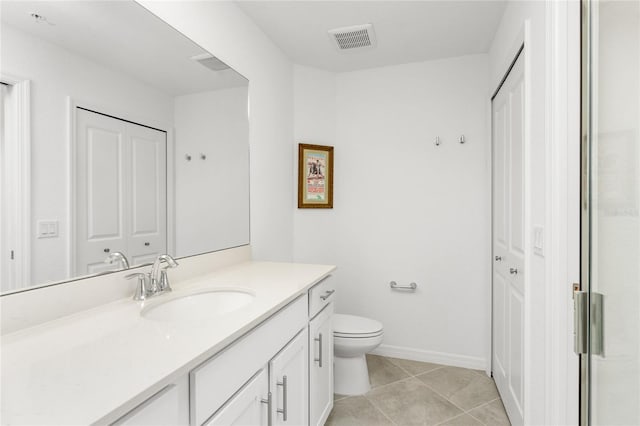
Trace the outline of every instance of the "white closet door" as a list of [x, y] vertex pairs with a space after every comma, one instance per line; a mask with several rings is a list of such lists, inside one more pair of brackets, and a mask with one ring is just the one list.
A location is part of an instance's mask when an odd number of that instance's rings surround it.
[[524, 400], [524, 274], [524, 95], [524, 60], [521, 54], [492, 103], [494, 172], [493, 183], [493, 252], [494, 256], [493, 269], [493, 351], [492, 368], [495, 381], [512, 424], [516, 425], [523, 424]]
[[128, 242], [128, 250], [127, 255], [132, 265], [152, 262], [160, 254], [167, 253], [167, 231], [166, 144], [166, 133], [135, 124], [127, 123], [127, 140], [131, 148], [131, 158], [130, 162], [131, 172], [131, 208], [129, 213]]
[[120, 264], [104, 264], [108, 254], [117, 251], [124, 253], [132, 266], [153, 261], [156, 256], [167, 252], [166, 167], [166, 133], [97, 113], [78, 108], [76, 116], [77, 129], [76, 144], [76, 275], [92, 274], [120, 268]]
[[126, 254], [126, 234], [125, 223], [126, 213], [129, 209], [126, 183], [130, 180], [128, 175], [129, 169], [126, 165], [126, 158], [130, 157], [129, 146], [126, 142], [126, 122], [78, 108], [76, 112], [77, 131], [76, 136], [76, 258], [75, 275], [95, 274], [115, 268], [104, 262], [110, 252], [120, 251]]

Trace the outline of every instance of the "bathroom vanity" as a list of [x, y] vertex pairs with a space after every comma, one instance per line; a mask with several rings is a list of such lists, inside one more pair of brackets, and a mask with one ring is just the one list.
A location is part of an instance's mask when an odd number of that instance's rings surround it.
[[[149, 425], [172, 424], [182, 425], [271, 424], [323, 424], [333, 405], [333, 344], [331, 320], [335, 287], [331, 277], [334, 266], [260, 262], [247, 260], [184, 279], [173, 279], [173, 292], [138, 303], [129, 298], [116, 300], [2, 335], [2, 402], [0, 415], [4, 424], [98, 424]], [[209, 314], [193, 313], [201, 309], [198, 300], [203, 300], [218, 293], [224, 302], [217, 307], [212, 303]], [[3, 318], [15, 309], [9, 295], [2, 298]], [[114, 286], [123, 286], [121, 275], [113, 274], [109, 278]], [[223, 299], [229, 295], [244, 294], [240, 299]], [[180, 315], [185, 304], [192, 313]]]

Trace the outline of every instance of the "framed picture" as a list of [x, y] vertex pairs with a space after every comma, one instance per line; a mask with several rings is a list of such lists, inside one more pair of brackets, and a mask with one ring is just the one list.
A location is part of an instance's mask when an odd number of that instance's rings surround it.
[[298, 208], [333, 208], [333, 147], [327, 146], [304, 144], [299, 144], [299, 162], [298, 185]]

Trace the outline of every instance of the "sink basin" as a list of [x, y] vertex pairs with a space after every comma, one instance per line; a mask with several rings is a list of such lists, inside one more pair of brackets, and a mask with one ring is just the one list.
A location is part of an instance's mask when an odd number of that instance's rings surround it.
[[152, 300], [150, 304], [144, 307], [141, 312], [142, 316], [147, 319], [163, 321], [201, 321], [220, 316], [237, 310], [251, 303], [254, 299], [255, 295], [248, 291], [233, 289], [217, 289], [179, 295], [173, 294], [167, 299]]

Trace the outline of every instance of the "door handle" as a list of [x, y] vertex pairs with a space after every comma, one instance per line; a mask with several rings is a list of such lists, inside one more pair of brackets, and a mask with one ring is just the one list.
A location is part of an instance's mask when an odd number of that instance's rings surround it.
[[518, 269], [516, 268], [510, 268], [509, 270], [510, 274], [514, 275], [518, 274]]
[[497, 262], [502, 261], [502, 257], [500, 256], [495, 256], [495, 261]]
[[319, 363], [319, 368], [322, 368], [322, 347], [323, 349], [322, 342], [322, 333], [319, 333], [319, 337], [318, 338], [314, 338], [314, 340], [318, 342], [319, 352], [319, 356], [318, 358], [314, 358], [314, 362], [315, 361]]
[[282, 386], [283, 390], [283, 408], [281, 409], [277, 409], [277, 412], [282, 414], [283, 416], [283, 421], [287, 421], [287, 402], [288, 398], [287, 389], [288, 388], [287, 383], [287, 377], [288, 376], [284, 375], [282, 381], [283, 382], [277, 382], [277, 386]]

